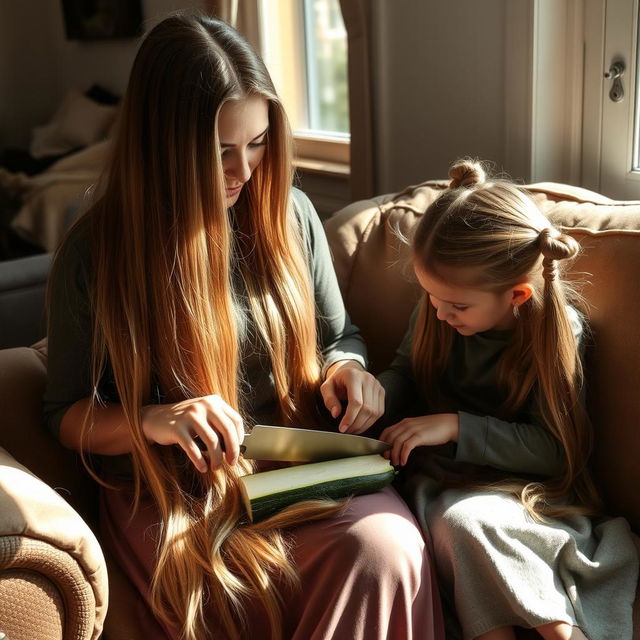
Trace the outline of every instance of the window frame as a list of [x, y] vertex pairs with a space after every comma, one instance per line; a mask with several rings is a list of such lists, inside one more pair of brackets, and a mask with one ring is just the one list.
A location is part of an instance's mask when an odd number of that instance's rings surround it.
[[277, 4], [269, 0], [258, 0], [262, 49], [262, 55], [289, 116], [292, 125], [295, 149], [294, 162], [299, 169], [332, 175], [348, 176], [350, 172], [350, 134], [333, 133], [301, 128], [295, 125], [306, 120], [307, 82], [306, 60], [304, 56], [290, 53], [305, 51], [304, 21], [305, 3], [298, 0], [278, 0]]

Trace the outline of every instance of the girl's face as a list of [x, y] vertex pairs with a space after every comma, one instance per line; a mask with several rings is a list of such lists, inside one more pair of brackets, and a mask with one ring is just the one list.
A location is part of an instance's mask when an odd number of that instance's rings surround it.
[[[513, 327], [516, 321], [513, 312], [513, 307], [520, 303], [523, 293], [522, 289], [531, 288], [528, 284], [519, 285], [504, 292], [497, 293], [475, 289], [470, 289], [450, 284], [435, 277], [416, 263], [414, 269], [419, 282], [422, 287], [428, 295], [430, 302], [436, 310], [438, 319], [447, 323], [458, 331], [461, 335], [468, 336], [493, 329], [509, 329]], [[527, 300], [530, 295], [525, 293]]]
[[265, 151], [267, 132], [269, 127], [268, 104], [265, 98], [258, 96], [251, 96], [237, 100], [229, 100], [222, 105], [218, 117], [217, 129], [222, 151], [222, 163], [225, 179], [227, 208], [233, 206], [236, 202], [244, 185], [250, 178], [256, 167], [260, 164]]

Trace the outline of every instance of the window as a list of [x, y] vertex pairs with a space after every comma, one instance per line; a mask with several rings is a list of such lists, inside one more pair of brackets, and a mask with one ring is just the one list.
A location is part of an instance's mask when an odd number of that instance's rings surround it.
[[339, 6], [338, 0], [304, 0], [305, 12], [305, 30], [307, 85], [308, 125], [310, 130], [329, 132], [337, 137], [349, 133], [349, 125], [347, 73], [347, 46], [346, 33]]
[[262, 0], [260, 5], [262, 53], [291, 121], [296, 140], [298, 164], [312, 169], [320, 167], [331, 173], [346, 173], [349, 160], [349, 132], [347, 54], [347, 38], [338, 0]]

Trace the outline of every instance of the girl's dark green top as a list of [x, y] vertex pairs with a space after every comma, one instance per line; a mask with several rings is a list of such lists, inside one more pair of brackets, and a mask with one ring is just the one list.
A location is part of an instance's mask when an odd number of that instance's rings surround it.
[[[513, 420], [502, 420], [494, 417], [504, 399], [498, 384], [500, 358], [512, 338], [512, 330], [491, 330], [469, 336], [456, 335], [445, 371], [440, 381], [440, 387], [451, 404], [451, 410], [459, 415], [459, 436], [454, 456], [456, 461], [489, 467], [510, 473], [546, 476], [555, 476], [561, 473], [564, 465], [564, 454], [559, 441], [544, 427], [535, 410], [534, 396], [537, 390], [533, 390], [523, 408]], [[422, 397], [411, 366], [411, 353], [418, 306], [410, 319], [409, 327], [389, 368], [379, 375], [379, 380], [386, 391], [386, 413], [392, 421], [398, 420], [410, 410], [411, 415], [425, 415], [432, 412]], [[573, 307], [567, 307], [576, 337], [580, 341], [583, 329], [579, 315]]]

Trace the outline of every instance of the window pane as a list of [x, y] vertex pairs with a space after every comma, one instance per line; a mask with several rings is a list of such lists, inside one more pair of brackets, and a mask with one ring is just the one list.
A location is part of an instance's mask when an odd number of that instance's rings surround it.
[[305, 8], [305, 32], [309, 128], [315, 130], [348, 134], [349, 130], [347, 63], [347, 37], [338, 0], [304, 0]]

